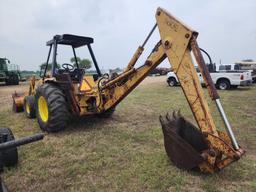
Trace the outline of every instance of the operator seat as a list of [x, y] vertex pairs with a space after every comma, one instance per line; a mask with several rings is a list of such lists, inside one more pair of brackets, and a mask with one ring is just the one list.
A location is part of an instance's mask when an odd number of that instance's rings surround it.
[[84, 69], [82, 69], [78, 68], [80, 69], [76, 68], [72, 71], [70, 71], [70, 74], [69, 72], [72, 81], [77, 82], [79, 83], [83, 77], [84, 73], [85, 73]]

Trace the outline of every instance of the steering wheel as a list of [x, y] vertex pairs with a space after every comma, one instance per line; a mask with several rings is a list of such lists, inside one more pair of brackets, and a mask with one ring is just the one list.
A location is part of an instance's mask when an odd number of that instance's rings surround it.
[[68, 71], [70, 71], [74, 69], [74, 66], [70, 64], [66, 63], [64, 63], [63, 65], [62, 63], [62, 68], [63, 68]]

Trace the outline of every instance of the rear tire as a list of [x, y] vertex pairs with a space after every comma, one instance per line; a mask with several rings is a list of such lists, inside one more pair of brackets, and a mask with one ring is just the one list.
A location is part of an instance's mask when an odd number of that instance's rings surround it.
[[175, 78], [171, 77], [169, 78], [168, 78], [167, 82], [170, 87], [176, 86], [177, 84], [177, 82]]
[[30, 96], [26, 96], [24, 99], [24, 106], [23, 106], [25, 113], [28, 118], [34, 118], [36, 117], [35, 102], [35, 96], [31, 95]]
[[[1, 162], [3, 166], [7, 166], [8, 167], [16, 165], [18, 162], [18, 156], [17, 147], [15, 147], [1, 151]], [[0, 128], [0, 135], [6, 135], [6, 141], [3, 142], [11, 141], [15, 139], [11, 130], [12, 129], [6, 128]]]
[[51, 132], [55, 132], [60, 131], [66, 128], [70, 115], [68, 109], [67, 104], [64, 93], [56, 86], [48, 83], [45, 83], [37, 89], [35, 98], [36, 104], [36, 112], [37, 118], [40, 128], [44, 131]]
[[7, 85], [11, 85], [11, 81], [10, 77], [7, 79], [5, 79], [5, 84]]
[[217, 84], [218, 86], [217, 85], [218, 89], [222, 90], [226, 90], [230, 89], [230, 82], [228, 80], [224, 79], [220, 79]]
[[19, 85], [19, 78], [17, 74], [13, 75], [13, 85]]

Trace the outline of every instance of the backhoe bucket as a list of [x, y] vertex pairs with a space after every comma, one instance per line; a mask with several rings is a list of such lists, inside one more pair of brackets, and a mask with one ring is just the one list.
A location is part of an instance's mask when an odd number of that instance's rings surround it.
[[207, 144], [201, 132], [191, 123], [181, 116], [179, 112], [174, 111], [171, 116], [168, 112], [166, 116], [161, 116], [159, 117], [162, 127], [164, 138], [164, 144], [166, 152], [172, 162], [179, 168], [187, 170], [193, 169], [198, 167], [198, 165], [204, 161], [203, 157], [200, 154], [208, 148]]

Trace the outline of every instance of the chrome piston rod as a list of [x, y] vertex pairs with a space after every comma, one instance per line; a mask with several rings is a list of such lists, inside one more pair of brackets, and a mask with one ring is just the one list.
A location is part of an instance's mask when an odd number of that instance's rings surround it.
[[218, 109], [225, 124], [226, 128], [227, 131], [229, 135], [232, 142], [233, 146], [235, 149], [236, 150], [240, 149], [239, 148], [239, 146], [235, 137], [233, 131], [229, 122], [227, 118], [221, 103], [220, 100], [221, 99], [216, 99], [215, 101]]
[[226, 129], [230, 138], [234, 148], [237, 150], [239, 149], [239, 146], [237, 142], [230, 124], [227, 118], [223, 108], [220, 101], [219, 96], [216, 89], [214, 84], [212, 80], [209, 72], [207, 68], [202, 55], [199, 47], [196, 40], [196, 36], [193, 36], [190, 43], [191, 47], [198, 64], [200, 70], [204, 78], [204, 81], [207, 82], [207, 86], [209, 93], [211, 97], [215, 102], [222, 118], [224, 122]]

